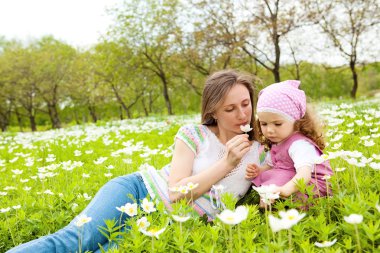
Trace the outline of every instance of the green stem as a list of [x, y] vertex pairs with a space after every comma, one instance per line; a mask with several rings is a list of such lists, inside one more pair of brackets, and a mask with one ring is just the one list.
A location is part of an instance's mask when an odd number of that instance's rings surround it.
[[[182, 223], [180, 222], [179, 226], [180, 224], [180, 236], [182, 237], [183, 236], [182, 233]], [[182, 241], [180, 246], [181, 252], [184, 252], [183, 246], [183, 242]]]
[[358, 245], [358, 252], [361, 252], [360, 238], [358, 229], [356, 224], [354, 224], [356, 236]]
[[81, 228], [79, 228], [78, 231], [78, 238], [79, 240], [78, 245], [79, 243], [78, 248], [79, 246], [78, 251], [80, 253], [81, 253], [82, 247], [82, 240], [81, 236], [82, 232], [81, 234]]
[[7, 225], [9, 231], [11, 235], [12, 241], [14, 246], [16, 246], [15, 239], [14, 241], [14, 236], [10, 227], [7, 215], [5, 213]]
[[233, 249], [232, 238], [232, 225], [230, 225], [229, 228], [229, 240], [230, 252], [233, 253]]
[[292, 234], [290, 229], [289, 228], [288, 234], [289, 248], [289, 252], [292, 252]]

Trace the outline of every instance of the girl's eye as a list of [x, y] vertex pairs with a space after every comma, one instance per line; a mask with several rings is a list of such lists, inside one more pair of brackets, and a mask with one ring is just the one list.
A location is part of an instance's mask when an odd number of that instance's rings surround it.
[[281, 126], [283, 124], [279, 123], [276, 123], [275, 126]]
[[268, 124], [266, 123], [262, 123], [260, 122], [261, 127], [262, 126], [266, 126]]
[[227, 112], [232, 112], [233, 110], [233, 108], [229, 109], [224, 110]]

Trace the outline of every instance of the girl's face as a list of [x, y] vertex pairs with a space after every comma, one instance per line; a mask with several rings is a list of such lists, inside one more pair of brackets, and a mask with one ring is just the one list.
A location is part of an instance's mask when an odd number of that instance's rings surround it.
[[241, 134], [240, 126], [243, 125], [250, 124], [252, 115], [252, 108], [251, 101], [248, 89], [244, 85], [236, 84], [231, 89], [226, 95], [223, 101], [214, 113], [214, 117], [217, 119], [219, 131], [224, 131], [228, 133]]
[[284, 140], [288, 138], [290, 135], [294, 133], [294, 122], [292, 122], [285, 118], [281, 115], [276, 113], [268, 112], [259, 112], [258, 114], [258, 118], [260, 123], [260, 127], [263, 134], [263, 135], [273, 143], [279, 143]]

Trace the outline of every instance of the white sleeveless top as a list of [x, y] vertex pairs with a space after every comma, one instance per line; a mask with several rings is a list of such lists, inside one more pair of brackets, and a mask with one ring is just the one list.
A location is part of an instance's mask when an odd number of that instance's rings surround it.
[[[195, 175], [208, 168], [214, 164], [224, 156], [226, 152], [226, 146], [222, 144], [213, 132], [204, 125], [188, 125], [180, 128], [175, 138], [182, 140], [195, 154], [192, 175]], [[231, 193], [235, 197], [239, 199], [245, 195], [251, 185], [251, 181], [245, 179], [246, 167], [248, 163], [264, 164], [265, 158], [265, 153], [259, 143], [254, 141], [248, 153], [244, 156], [239, 164], [221, 180], [215, 185], [222, 185], [225, 192]], [[144, 182], [152, 199], [159, 199], [164, 202], [166, 207], [171, 211], [171, 204], [169, 199], [167, 182], [170, 171], [170, 164], [158, 171], [151, 167], [145, 169], [140, 172], [144, 180]], [[220, 208], [215, 208], [215, 203], [213, 198], [214, 194], [207, 193], [198, 198], [195, 202], [194, 208], [200, 216], [206, 214], [211, 220], [220, 210]]]

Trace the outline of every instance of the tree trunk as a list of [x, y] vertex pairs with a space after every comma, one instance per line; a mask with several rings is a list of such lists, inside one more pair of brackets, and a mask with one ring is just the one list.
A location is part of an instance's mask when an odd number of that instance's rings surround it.
[[56, 106], [56, 104], [48, 104], [48, 110], [52, 125], [53, 130], [54, 129], [61, 128], [61, 124], [60, 120], [58, 116], [58, 112]]
[[97, 122], [98, 118], [97, 118], [95, 106], [91, 105], [88, 105], [88, 108], [93, 121], [95, 123]]
[[35, 116], [31, 114], [30, 113], [29, 118], [31, 131], [35, 132], [36, 130], [37, 132], [37, 125], [36, 127]]
[[78, 115], [78, 111], [76, 110], [74, 110], [74, 118], [77, 125], [80, 125], [80, 123]]
[[20, 131], [21, 132], [23, 132], [22, 118], [21, 115], [17, 109], [16, 107], [15, 112], [16, 116]]
[[351, 98], [356, 99], [356, 94], [358, 87], [358, 76], [356, 70], [356, 65], [355, 61], [351, 60], [353, 61], [350, 61], [350, 68], [352, 73], [353, 81], [354, 84], [353, 85], [351, 92], [350, 91]]
[[123, 120], [124, 119], [123, 114], [123, 108], [120, 104], [119, 109], [119, 116], [120, 120]]
[[169, 97], [167, 81], [165, 75], [162, 75], [160, 76], [163, 83], [163, 93], [165, 101], [165, 102], [167, 109], [169, 115], [173, 115], [171, 102]]
[[280, 55], [281, 53], [279, 43], [279, 36], [276, 34], [272, 35], [276, 37], [274, 38], [275, 52], [275, 61], [273, 69], [273, 73], [276, 84], [278, 82], [280, 82]]
[[150, 116], [149, 115], [148, 109], [145, 103], [145, 98], [143, 97], [141, 101], [142, 103], [143, 109], [146, 117]]

